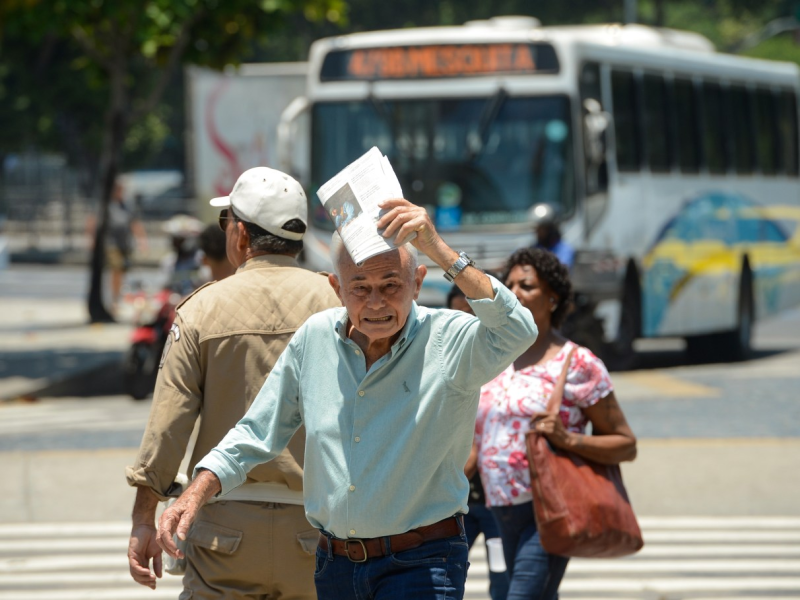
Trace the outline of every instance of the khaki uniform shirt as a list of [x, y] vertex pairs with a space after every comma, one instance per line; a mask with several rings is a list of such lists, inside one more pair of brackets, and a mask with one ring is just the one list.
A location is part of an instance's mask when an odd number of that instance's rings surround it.
[[[313, 313], [342, 305], [325, 277], [299, 267], [293, 258], [285, 256], [267, 255], [250, 259], [232, 276], [198, 290], [180, 305], [165, 348], [150, 415], [135, 465], [125, 470], [129, 485], [149, 487], [162, 501], [167, 496], [182, 461], [197, 418], [202, 416], [196, 442], [186, 473], [191, 474], [195, 464], [213, 448], [246, 412], [293, 334]], [[247, 480], [282, 483], [292, 490], [302, 490], [302, 470], [305, 432], [301, 429], [277, 458], [250, 471]]]

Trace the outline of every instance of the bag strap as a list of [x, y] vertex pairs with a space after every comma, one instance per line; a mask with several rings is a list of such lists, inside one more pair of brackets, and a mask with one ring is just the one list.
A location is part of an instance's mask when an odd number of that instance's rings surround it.
[[577, 346], [573, 345], [566, 358], [561, 372], [552, 393], [547, 405], [546, 412], [552, 414], [556, 414], [559, 412], [563, 397], [567, 376], [573, 353], [574, 353]]

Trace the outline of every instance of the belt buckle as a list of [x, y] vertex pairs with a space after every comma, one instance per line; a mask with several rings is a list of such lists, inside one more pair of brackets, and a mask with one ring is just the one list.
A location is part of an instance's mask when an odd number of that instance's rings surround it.
[[[367, 561], [368, 557], [368, 552], [366, 547], [362, 539], [357, 539], [353, 540], [345, 540], [345, 550], [348, 558], [351, 562], [356, 563], [363, 563]], [[349, 549], [349, 545], [352, 543], [356, 543], [360, 544], [364, 554], [363, 560], [354, 560], [351, 555]]]

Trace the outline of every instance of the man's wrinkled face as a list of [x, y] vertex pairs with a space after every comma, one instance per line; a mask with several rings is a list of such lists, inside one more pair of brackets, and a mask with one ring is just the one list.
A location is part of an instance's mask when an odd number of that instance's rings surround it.
[[331, 282], [336, 292], [346, 309], [351, 323], [356, 330], [372, 341], [391, 338], [399, 334], [405, 324], [412, 307], [412, 301], [418, 297], [426, 270], [424, 266], [414, 267], [414, 261], [406, 250], [397, 250], [378, 255], [368, 260], [360, 267], [356, 266], [344, 250], [340, 259], [338, 276], [332, 276]]

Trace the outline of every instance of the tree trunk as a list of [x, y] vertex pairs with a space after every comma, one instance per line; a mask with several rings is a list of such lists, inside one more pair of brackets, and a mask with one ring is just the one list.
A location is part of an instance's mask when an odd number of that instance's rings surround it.
[[666, 23], [665, 0], [655, 0], [655, 6], [654, 25], [657, 27], [665, 27]]
[[103, 144], [103, 153], [100, 173], [101, 189], [93, 249], [91, 259], [91, 270], [90, 285], [87, 303], [90, 323], [114, 322], [114, 318], [105, 306], [103, 299], [103, 278], [105, 262], [105, 247], [108, 224], [109, 205], [114, 185], [120, 169], [121, 154], [126, 128], [126, 117], [125, 68], [117, 68], [110, 73], [111, 81], [110, 105], [105, 124], [106, 128]]

